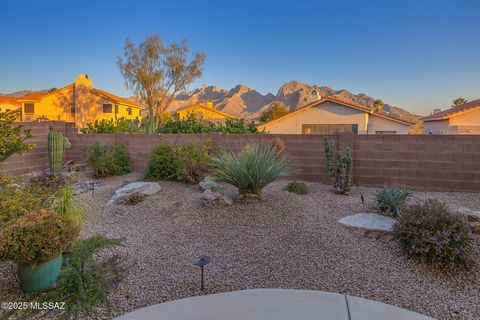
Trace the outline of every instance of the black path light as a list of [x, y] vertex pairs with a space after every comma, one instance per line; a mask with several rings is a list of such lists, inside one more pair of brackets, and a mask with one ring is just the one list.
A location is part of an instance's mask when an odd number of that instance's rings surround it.
[[201, 270], [201, 286], [200, 290], [203, 291], [204, 291], [204, 272], [203, 270], [205, 265], [206, 265], [210, 262], [210, 258], [207, 256], [199, 256], [199, 257], [195, 259], [193, 263], [195, 266], [199, 266]]

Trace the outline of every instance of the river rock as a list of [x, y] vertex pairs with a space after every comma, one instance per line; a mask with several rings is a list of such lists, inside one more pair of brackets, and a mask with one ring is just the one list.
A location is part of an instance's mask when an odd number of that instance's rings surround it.
[[115, 191], [114, 195], [109, 201], [106, 205], [114, 204], [125, 203], [131, 195], [137, 197], [140, 195], [146, 197], [158, 193], [161, 189], [160, 185], [155, 182], [147, 182], [139, 181], [137, 182], [133, 182], [123, 186]]

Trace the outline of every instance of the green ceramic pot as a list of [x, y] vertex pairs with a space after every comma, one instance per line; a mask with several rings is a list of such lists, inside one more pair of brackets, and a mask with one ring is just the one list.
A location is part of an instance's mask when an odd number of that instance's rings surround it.
[[21, 285], [24, 291], [28, 293], [37, 293], [42, 291], [50, 286], [55, 282], [58, 277], [60, 273], [63, 258], [61, 254], [49, 261], [39, 264], [35, 266], [17, 266], [17, 272], [19, 279]]

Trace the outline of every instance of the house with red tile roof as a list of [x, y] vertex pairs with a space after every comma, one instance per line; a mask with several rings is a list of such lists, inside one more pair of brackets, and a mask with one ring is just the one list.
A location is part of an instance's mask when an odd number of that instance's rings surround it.
[[409, 128], [414, 124], [409, 122], [355, 103], [350, 101], [345, 101], [330, 97], [318, 97], [316, 100], [281, 117], [258, 126], [259, 130], [264, 130], [270, 133], [281, 134], [331, 134], [341, 132], [349, 132], [361, 134], [409, 134]]
[[0, 108], [7, 110], [19, 112], [20, 116], [19, 121], [52, 120], [61, 120], [69, 122], [74, 122], [78, 128], [83, 128], [89, 123], [102, 120], [137, 119], [141, 119], [141, 111], [144, 107], [137, 103], [102, 90], [93, 87], [91, 79], [86, 74], [82, 74], [75, 79], [74, 83], [68, 85], [62, 88], [46, 92], [31, 92], [20, 98], [0, 97]]
[[446, 110], [434, 113], [433, 114], [422, 118], [423, 122], [424, 132], [426, 134], [480, 134], [480, 99], [478, 99], [461, 105], [452, 107]]

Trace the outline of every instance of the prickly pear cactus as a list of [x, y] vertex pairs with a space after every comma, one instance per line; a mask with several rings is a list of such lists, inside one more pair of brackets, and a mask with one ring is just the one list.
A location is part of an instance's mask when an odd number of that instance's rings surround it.
[[49, 129], [50, 131], [48, 135], [48, 145], [49, 163], [51, 172], [53, 173], [61, 171], [62, 164], [64, 151], [71, 146], [71, 145], [67, 138], [63, 136], [61, 132], [55, 130], [54, 126], [50, 124]]

